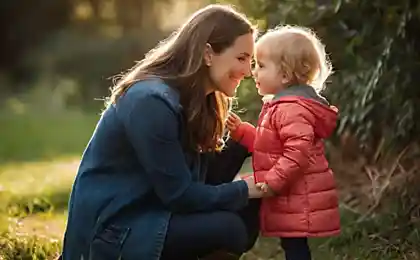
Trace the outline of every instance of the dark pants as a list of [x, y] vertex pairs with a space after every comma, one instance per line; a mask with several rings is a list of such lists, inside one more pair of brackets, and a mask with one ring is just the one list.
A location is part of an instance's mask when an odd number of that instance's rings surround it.
[[[259, 231], [259, 221], [258, 216], [260, 200], [250, 200], [248, 206], [238, 212], [219, 211], [179, 215], [173, 215], [169, 223], [168, 231], [163, 250], [161, 260], [176, 260], [180, 259], [187, 260], [197, 259], [216, 251], [224, 251], [239, 255], [247, 251], [252, 248], [258, 237]], [[249, 155], [246, 149], [238, 144], [233, 142], [228, 142], [227, 147], [222, 153], [216, 155], [210, 160], [208, 169], [206, 183], [214, 185], [232, 181], [234, 177], [239, 171], [244, 161]]]
[[311, 254], [307, 238], [281, 238], [281, 245], [285, 253], [286, 260], [311, 260]]

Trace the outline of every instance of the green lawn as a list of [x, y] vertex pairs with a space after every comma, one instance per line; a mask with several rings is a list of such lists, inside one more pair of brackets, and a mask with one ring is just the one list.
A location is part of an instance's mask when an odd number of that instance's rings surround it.
[[54, 159], [58, 156], [67, 155], [81, 154], [95, 127], [96, 122], [99, 118], [99, 114], [86, 114], [75, 111], [71, 111], [56, 114], [50, 112], [42, 113], [38, 112], [22, 114], [12, 114], [0, 110], [0, 163], [22, 161], [32, 161], [50, 159]]

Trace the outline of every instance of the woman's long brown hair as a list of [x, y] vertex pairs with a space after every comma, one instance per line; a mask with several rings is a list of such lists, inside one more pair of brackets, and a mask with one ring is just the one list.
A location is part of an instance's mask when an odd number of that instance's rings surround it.
[[210, 94], [206, 93], [205, 82], [209, 80], [208, 68], [204, 63], [203, 55], [207, 44], [209, 43], [215, 53], [220, 53], [232, 45], [239, 36], [254, 32], [254, 28], [245, 16], [228, 6], [220, 5], [210, 5], [193, 14], [181, 27], [165, 40], [160, 43], [153, 49], [125, 75], [117, 83], [112, 90], [108, 104], [115, 104], [124, 92], [137, 81], [150, 77], [157, 77], [163, 80], [170, 86], [178, 90], [180, 94], [180, 101], [186, 121], [186, 147], [197, 151], [213, 151], [221, 148], [224, 131], [224, 124], [230, 105], [230, 99], [218, 90]]

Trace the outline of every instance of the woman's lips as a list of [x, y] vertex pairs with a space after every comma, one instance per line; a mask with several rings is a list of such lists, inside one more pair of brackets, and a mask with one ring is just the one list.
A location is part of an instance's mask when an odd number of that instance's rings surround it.
[[236, 77], [230, 77], [230, 79], [233, 83], [234, 81], [236, 85], [240, 83], [241, 79]]

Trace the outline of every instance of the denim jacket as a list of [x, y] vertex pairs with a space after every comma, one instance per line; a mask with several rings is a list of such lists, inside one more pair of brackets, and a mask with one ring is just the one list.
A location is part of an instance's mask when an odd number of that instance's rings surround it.
[[125, 260], [159, 260], [163, 246], [169, 221], [172, 214], [221, 210], [238, 210], [247, 204], [248, 191], [246, 183], [241, 181], [213, 186], [204, 184], [206, 154], [193, 154], [185, 153], [180, 140], [184, 133], [178, 92], [159, 79], [151, 79], [138, 82], [128, 89], [115, 105], [110, 106], [104, 111], [84, 152], [70, 196], [68, 221], [65, 236], [62, 256], [64, 260], [115, 260], [121, 258]]

